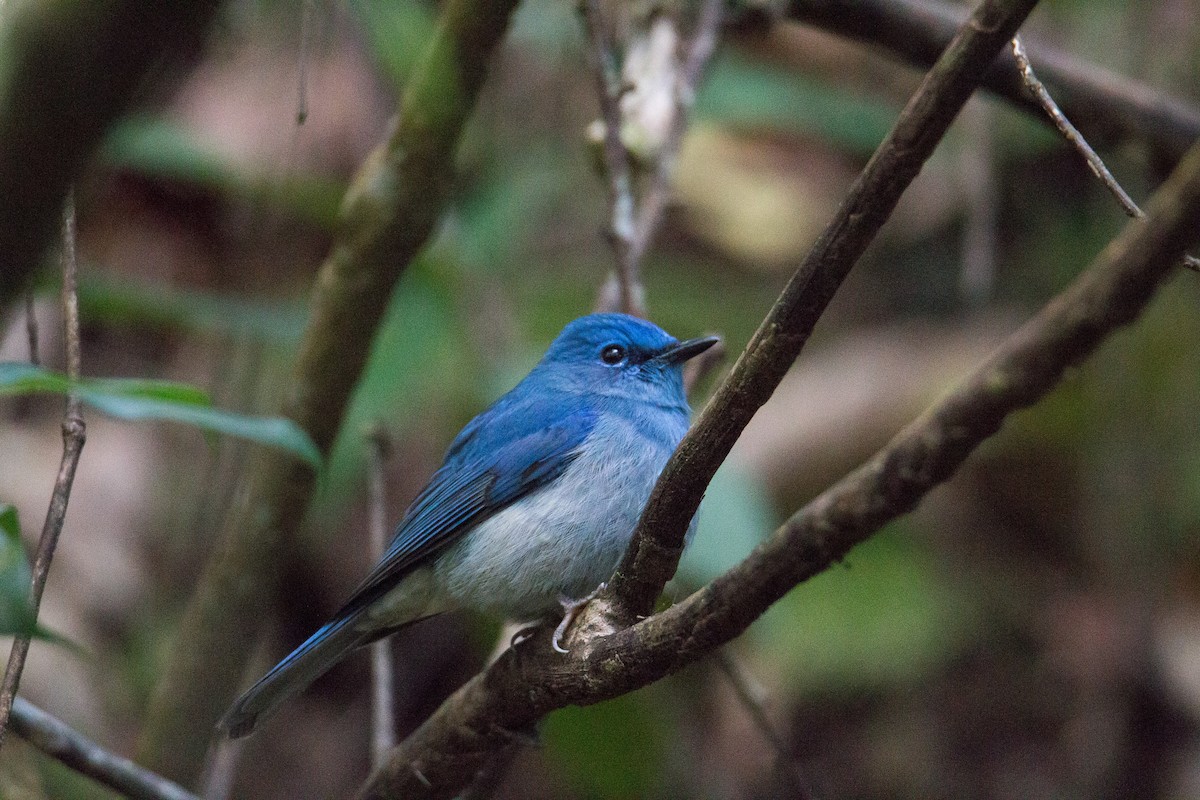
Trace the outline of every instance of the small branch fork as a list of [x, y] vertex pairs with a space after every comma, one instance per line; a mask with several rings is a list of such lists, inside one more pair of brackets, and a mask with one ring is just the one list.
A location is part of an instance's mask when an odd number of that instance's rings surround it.
[[[372, 710], [371, 747], [372, 767], [382, 764], [387, 754], [396, 744], [394, 705], [394, 657], [390, 638], [386, 637], [371, 644], [371, 700]], [[372, 562], [382, 557], [388, 542], [388, 526], [385, 479], [385, 466], [391, 451], [390, 439], [382, 426], [376, 426], [367, 434], [370, 453], [369, 486], [369, 520]]]
[[[1117, 200], [1127, 215], [1132, 218], [1141, 218], [1145, 216], [1142, 210], [1114, 177], [1098, 154], [1063, 113], [1046, 88], [1036, 75], [1019, 37], [1014, 37], [1011, 43], [1011, 50], [1025, 85], [1057, 129], [1068, 142], [1084, 159], [1091, 171]], [[1200, 259], [1186, 254], [1182, 260], [1183, 265], [1194, 271], [1200, 271]]]
[[609, 184], [610, 216], [608, 234], [613, 246], [616, 265], [614, 276], [601, 290], [598, 310], [617, 310], [644, 317], [646, 312], [641, 275], [641, 263], [661, 223], [670, 198], [672, 179], [700, 79], [716, 48], [722, 23], [724, 0], [704, 0], [694, 25], [694, 30], [680, 57], [671, 67], [672, 107], [669, 124], [661, 142], [654, 148], [653, 167], [638, 200], [634, 160], [622, 137], [625, 122], [621, 101], [627, 90], [611, 26], [605, 18], [602, 0], [583, 0], [581, 10], [590, 45], [603, 127], [603, 159]]
[[[80, 402], [75, 392], [68, 392], [62, 425], [63, 454], [33, 565], [29, 601], [32, 621], [36, 622], [50, 567], [64, 523], [74, 477], [86, 436]], [[75, 211], [73, 193], [69, 193], [63, 214], [62, 293], [66, 347], [67, 373], [72, 382], [78, 380], [81, 372], [81, 349], [77, 289], [77, 261], [75, 249]], [[31, 634], [25, 633], [15, 637], [0, 690], [0, 746], [3, 742], [31, 642]]]

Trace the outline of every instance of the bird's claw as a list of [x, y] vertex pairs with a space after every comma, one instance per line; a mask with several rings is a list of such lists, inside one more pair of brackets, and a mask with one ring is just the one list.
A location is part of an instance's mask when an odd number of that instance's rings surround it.
[[606, 583], [601, 583], [597, 588], [583, 598], [575, 600], [560, 596], [559, 600], [564, 612], [563, 618], [554, 631], [552, 638], [552, 646], [555, 651], [562, 654], [566, 654], [570, 651], [562, 645], [562, 641], [569, 628], [585, 607], [602, 591], [606, 588]]

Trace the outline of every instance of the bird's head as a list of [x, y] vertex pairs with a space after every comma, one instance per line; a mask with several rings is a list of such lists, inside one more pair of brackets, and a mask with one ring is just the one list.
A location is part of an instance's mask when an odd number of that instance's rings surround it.
[[551, 345], [540, 365], [579, 390], [626, 397], [668, 405], [685, 405], [682, 380], [682, 366], [688, 360], [706, 350], [719, 340], [714, 336], [679, 341], [654, 324], [630, 315], [606, 313], [584, 316], [569, 323]]

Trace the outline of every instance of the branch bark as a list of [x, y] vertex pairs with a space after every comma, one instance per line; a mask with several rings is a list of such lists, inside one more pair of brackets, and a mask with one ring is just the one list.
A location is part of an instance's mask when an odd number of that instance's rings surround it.
[[21, 698], [17, 698], [12, 709], [12, 727], [14, 732], [39, 750], [70, 768], [134, 800], [199, 800], [195, 796], [173, 783], [140, 767], [131, 761], [108, 751], [48, 713]]
[[[1121, 142], [1130, 140], [1145, 143], [1162, 165], [1173, 166], [1200, 135], [1200, 111], [1143, 83], [1126, 78], [1046, 46], [1029, 45], [1030, 59], [1038, 74], [1052, 86], [1063, 112], [1097, 141]], [[789, 0], [786, 14], [790, 19], [880, 47], [917, 67], [929, 67], [950, 41], [966, 14], [964, 9], [933, 0]], [[983, 87], [1044, 120], [1042, 108], [1026, 90], [1012, 52], [1001, 53], [983, 79]]]
[[55, 232], [68, 187], [83, 169], [110, 123], [128, 107], [148, 76], [159, 74], [181, 55], [198, 52], [218, 5], [217, 0], [182, 0], [150, 6], [136, 0], [55, 0], [51, 2], [11, 0], [3, 8], [4, 27], [0, 38], [0, 194], [5, 200], [5, 212], [0, 218], [0, 249], [5, 261], [0, 273], [0, 308], [6, 307], [24, 292]]
[[[454, 149], [485, 78], [490, 57], [506, 29], [517, 0], [453, 0], [445, 5], [422, 64], [409, 83], [388, 136], [363, 163], [343, 202], [335, 243], [316, 280], [309, 320], [280, 411], [304, 427], [323, 452], [328, 452], [341, 423], [351, 391], [359, 380], [373, 337], [397, 281], [435, 228], [452, 185]], [[282, 549], [298, 526], [313, 490], [315, 476], [306, 466], [277, 451], [261, 451], [249, 472], [250, 485], [227, 523], [220, 546], [207, 567], [181, 623], [178, 640], [152, 702], [138, 760], [186, 786], [197, 779], [215, 723], [241, 679], [258, 635], [262, 609], [274, 595]]]
[[547, 631], [506, 652], [493, 666], [467, 683], [393, 753], [390, 762], [369, 779], [360, 798], [446, 798], [495, 752], [519, 743], [531, 724], [549, 711], [570, 704], [589, 704], [624, 694], [680, 669], [736, 637], [794, 586], [827, 568], [885, 524], [912, 509], [937, 484], [947, 479], [978, 445], [996, 432], [1010, 414], [1032, 405], [1054, 388], [1066, 370], [1089, 356], [1112, 333], [1138, 316], [1176, 266], [1180, 255], [1200, 237], [1200, 148], [1197, 144], [1149, 202], [1145, 219], [1133, 220], [1076, 281], [1012, 336], [950, 395], [912, 423], [872, 459], [797, 512], [736, 567], [668, 610], [560, 656], [551, 650]]

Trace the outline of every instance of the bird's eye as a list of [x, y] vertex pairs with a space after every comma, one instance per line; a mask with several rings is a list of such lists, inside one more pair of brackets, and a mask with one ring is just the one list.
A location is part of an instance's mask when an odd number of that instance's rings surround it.
[[627, 354], [625, 348], [617, 344], [609, 344], [602, 349], [600, 356], [602, 361], [607, 364], [614, 365], [621, 363], [625, 359]]

